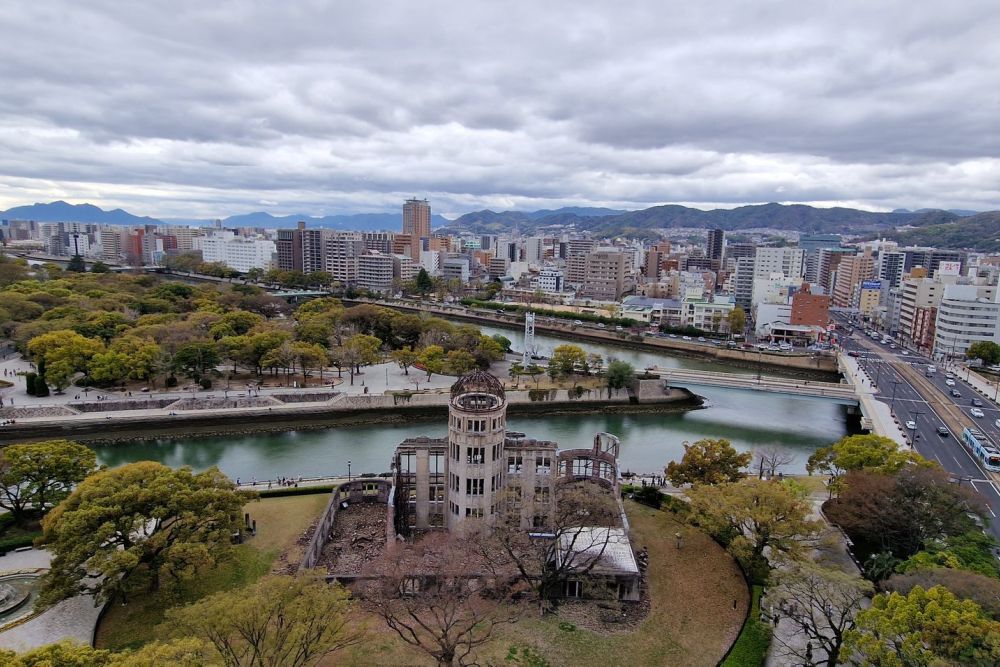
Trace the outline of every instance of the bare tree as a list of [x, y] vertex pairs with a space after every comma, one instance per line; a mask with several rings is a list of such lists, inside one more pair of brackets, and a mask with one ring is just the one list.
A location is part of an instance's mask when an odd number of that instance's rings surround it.
[[519, 615], [519, 608], [509, 600], [511, 591], [504, 578], [497, 579], [481, 560], [477, 536], [431, 533], [413, 545], [394, 545], [367, 572], [374, 577], [362, 593], [371, 609], [406, 643], [419, 649], [435, 659], [440, 667], [464, 666], [473, 664], [475, 649], [489, 641], [496, 626], [515, 621]]
[[758, 471], [758, 477], [762, 479], [766, 476], [769, 478], [776, 476], [782, 467], [793, 464], [795, 460], [795, 455], [774, 446], [765, 446], [753, 451], [756, 459]]
[[796, 627], [796, 632], [775, 632], [774, 637], [779, 655], [791, 658], [797, 664], [812, 664], [833, 667], [838, 664], [846, 633], [854, 628], [855, 616], [869, 596], [873, 594], [873, 585], [858, 576], [808, 563], [800, 563], [783, 570], [777, 570], [773, 576], [772, 586], [765, 601], [775, 615]]
[[621, 526], [618, 507], [611, 492], [591, 481], [559, 483], [546, 527], [528, 530], [521, 525], [521, 511], [519, 499], [514, 494], [506, 494], [502, 501], [504, 509], [488, 539], [481, 543], [487, 547], [483, 555], [492, 561], [494, 568], [509, 570], [536, 594], [540, 612], [544, 613], [563, 592], [566, 582], [575, 577], [584, 577], [600, 564], [609, 545], [615, 538], [614, 530]]

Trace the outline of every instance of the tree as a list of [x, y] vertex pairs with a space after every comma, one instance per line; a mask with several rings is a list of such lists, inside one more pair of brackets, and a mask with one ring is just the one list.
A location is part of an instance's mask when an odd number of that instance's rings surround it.
[[853, 471], [866, 471], [890, 475], [911, 464], [934, 465], [915, 452], [900, 450], [895, 441], [883, 436], [873, 435], [854, 435], [845, 437], [830, 446], [817, 449], [809, 458], [806, 471], [811, 475], [817, 472], [831, 476], [829, 487], [831, 495], [840, 489], [840, 480], [845, 473]]
[[172, 360], [173, 370], [184, 373], [196, 381], [205, 376], [209, 371], [213, 371], [221, 361], [218, 352], [217, 344], [210, 342], [194, 342], [185, 345], [177, 351]]
[[110, 266], [99, 260], [92, 263], [90, 270], [91, 273], [98, 273], [96, 274], [108, 273], [110, 270]]
[[[788, 658], [797, 664], [822, 664], [833, 667], [840, 663], [841, 652], [847, 633], [854, 628], [855, 618], [874, 590], [872, 584], [857, 576], [807, 563], [797, 563], [788, 568], [777, 570], [773, 573], [767, 597], [767, 606], [780, 610], [782, 618], [796, 626], [795, 641], [789, 643], [787, 634], [775, 633], [773, 638], [778, 645], [777, 655]], [[798, 639], [807, 639], [809, 651], [820, 649], [822, 653], [807, 655], [807, 649]]]
[[741, 306], [735, 306], [729, 313], [727, 317], [730, 334], [742, 334], [746, 326], [746, 314], [744, 310]]
[[576, 345], [569, 344], [565, 344], [556, 347], [549, 361], [550, 374], [553, 373], [551, 369], [555, 368], [556, 374], [553, 378], [571, 375], [584, 365], [586, 361], [586, 354], [583, 349]]
[[76, 373], [87, 370], [90, 359], [104, 349], [103, 343], [99, 340], [87, 338], [72, 330], [58, 330], [35, 337], [28, 344], [28, 350], [37, 363], [45, 365], [45, 380], [55, 385], [59, 391], [66, 388]]
[[893, 476], [864, 472], [851, 472], [844, 479], [841, 495], [823, 506], [827, 517], [846, 531], [859, 548], [868, 552], [887, 551], [897, 558], [906, 559], [919, 551], [932, 541], [963, 534], [978, 529], [969, 514], [984, 516], [986, 512], [981, 498], [968, 487], [961, 487], [951, 482], [947, 473], [939, 469], [912, 467], [903, 469]]
[[361, 367], [378, 363], [381, 359], [381, 352], [382, 342], [378, 337], [365, 334], [355, 334], [345, 341], [345, 346], [351, 353], [358, 373]]
[[440, 667], [474, 664], [474, 651], [490, 640], [496, 625], [517, 620], [518, 608], [509, 604], [509, 590], [490, 577], [489, 564], [478, 547], [481, 535], [462, 536], [432, 533], [411, 545], [394, 544], [370, 569], [375, 576], [365, 595], [370, 608], [405, 642], [431, 656]]
[[303, 383], [305, 387], [309, 369], [319, 369], [322, 378], [322, 370], [327, 359], [327, 351], [321, 346], [317, 344], [298, 341], [291, 344], [292, 352], [302, 373]]
[[813, 509], [804, 493], [787, 483], [746, 478], [740, 481], [713, 485], [697, 485], [688, 491], [692, 520], [722, 541], [748, 574], [755, 579], [762, 579], [769, 567], [764, 555], [769, 550], [771, 562], [786, 557], [796, 558], [801, 552], [802, 544], [816, 532], [819, 524], [807, 518]]
[[401, 349], [393, 351], [390, 356], [404, 372], [405, 375], [408, 375], [408, 369], [416, 363], [419, 359], [419, 354], [411, 349], [408, 345]]
[[433, 373], [441, 373], [444, 369], [445, 354], [443, 348], [437, 345], [429, 345], [421, 351], [420, 355], [419, 362], [426, 372], [428, 382], [431, 378]]
[[765, 476], [769, 478], [775, 477], [784, 466], [789, 465], [795, 461], [795, 456], [786, 451], [774, 446], [765, 446], [758, 449], [754, 450], [753, 454], [757, 460], [758, 477], [763, 479]]
[[612, 360], [608, 365], [606, 373], [606, 380], [609, 391], [609, 398], [612, 391], [621, 389], [630, 385], [635, 377], [635, 371], [632, 365], [624, 361], [618, 360]]
[[88, 374], [94, 382], [104, 385], [118, 384], [125, 379], [128, 373], [126, 355], [111, 351], [94, 354], [89, 363]]
[[74, 272], [81, 273], [86, 272], [86, 265], [82, 256], [78, 254], [74, 254], [68, 262], [66, 270], [68, 272]]
[[425, 295], [433, 291], [434, 287], [433, 281], [426, 269], [421, 267], [418, 272], [415, 279], [415, 288], [418, 293], [422, 295]]
[[1000, 663], [1000, 622], [989, 619], [978, 605], [970, 600], [961, 600], [940, 585], [926, 591], [917, 585], [906, 596], [896, 593], [876, 595], [869, 609], [857, 613], [855, 628], [848, 633], [843, 653], [855, 664], [864, 667], [946, 665], [958, 664], [988, 666]]
[[494, 570], [504, 572], [514, 571], [522, 583], [535, 594], [540, 610], [547, 611], [561, 592], [566, 581], [572, 577], [585, 577], [600, 563], [612, 538], [611, 529], [620, 527], [617, 505], [611, 493], [592, 481], [557, 484], [552, 511], [544, 528], [545, 537], [534, 538], [522, 524], [520, 503], [516, 495], [509, 494], [501, 500], [502, 510], [489, 537], [482, 542], [482, 551]]
[[493, 341], [499, 344], [502, 349], [504, 353], [510, 352], [511, 346], [512, 343], [510, 339], [500, 334], [495, 334], [491, 337]]
[[23, 525], [30, 514], [43, 514], [49, 506], [57, 504], [68, 496], [73, 486], [83, 480], [96, 464], [96, 453], [88, 447], [64, 440], [53, 440], [41, 442], [9, 445], [0, 451], [0, 506], [8, 510], [17, 522]]
[[326, 584], [324, 578], [325, 572], [308, 572], [293, 576], [267, 576], [249, 587], [214, 594], [189, 605], [168, 610], [164, 627], [174, 636], [198, 638], [212, 645], [227, 667], [303, 667], [316, 664], [324, 657], [362, 641], [364, 633], [350, 627], [352, 608], [347, 591], [338, 584]]
[[522, 372], [529, 377], [535, 382], [537, 390], [541, 374], [542, 375], [546, 372], [541, 367], [534, 363], [530, 363], [528, 367]]
[[992, 341], [979, 341], [970, 345], [965, 356], [970, 359], [978, 359], [987, 365], [995, 365], [1000, 364], [1000, 344]]
[[168, 642], [152, 642], [135, 651], [114, 652], [68, 641], [45, 645], [20, 654], [9, 651], [0, 650], [0, 663], [8, 667], [159, 667], [164, 664], [173, 667], [215, 667], [223, 665], [209, 645], [194, 639], [184, 639]]
[[961, 599], [969, 599], [981, 606], [986, 613], [996, 620], [1000, 620], [1000, 580], [992, 576], [988, 576], [974, 572], [937, 567], [919, 569], [903, 574], [894, 574], [882, 583], [882, 589], [887, 592], [896, 592], [906, 596], [916, 585], [926, 590], [939, 585], [944, 587]]
[[476, 358], [469, 352], [465, 350], [452, 350], [446, 355], [445, 365], [451, 374], [461, 376], [467, 373], [477, 367]]
[[680, 463], [670, 461], [665, 471], [670, 483], [676, 486], [703, 484], [715, 484], [737, 481], [743, 477], [741, 470], [751, 462], [752, 453], [739, 453], [727, 439], [702, 439], [693, 443], [683, 442], [684, 454]]
[[49, 603], [84, 592], [94, 593], [100, 601], [127, 597], [132, 591], [158, 588], [164, 577], [176, 582], [189, 578], [230, 554], [233, 534], [239, 530], [242, 507], [253, 494], [236, 490], [232, 482], [215, 468], [195, 475], [189, 468], [173, 469], [155, 462], [139, 462], [94, 473], [82, 481], [69, 496], [43, 519], [43, 539], [53, 556], [50, 572], [45, 577], [42, 598]]

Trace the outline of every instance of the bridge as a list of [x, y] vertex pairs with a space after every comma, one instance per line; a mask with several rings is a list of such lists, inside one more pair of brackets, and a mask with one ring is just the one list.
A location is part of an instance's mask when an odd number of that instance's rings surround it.
[[659, 375], [666, 380], [667, 386], [688, 388], [700, 386], [709, 387], [716, 387], [781, 394], [802, 398], [832, 401], [842, 404], [856, 406], [859, 402], [855, 387], [849, 384], [761, 375], [743, 374], [686, 369], [653, 367], [648, 370]]

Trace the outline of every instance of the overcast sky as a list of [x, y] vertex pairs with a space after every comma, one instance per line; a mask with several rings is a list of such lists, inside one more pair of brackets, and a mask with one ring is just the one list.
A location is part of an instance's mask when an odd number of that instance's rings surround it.
[[1000, 14], [997, 1], [896, 1], [562, 2], [421, 2], [110, 1], [6, 2], [0, 13], [0, 208], [55, 199], [125, 207], [133, 213], [163, 217], [211, 217], [256, 210], [313, 214], [397, 210], [406, 196], [427, 196], [436, 212], [451, 216], [479, 208], [532, 209], [584, 204], [638, 209], [671, 201], [705, 208], [772, 201], [887, 209], [898, 207], [1000, 208]]

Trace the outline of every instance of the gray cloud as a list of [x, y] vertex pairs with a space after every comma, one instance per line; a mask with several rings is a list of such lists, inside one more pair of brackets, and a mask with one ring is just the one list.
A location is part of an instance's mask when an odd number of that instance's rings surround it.
[[670, 201], [706, 206], [779, 201], [889, 208], [902, 205], [1000, 209], [1000, 42], [995, 39], [1000, 22], [992, 2], [942, 3], [882, 2], [642, 3], [560, 2], [205, 3], [186, 0], [164, 3], [43, 1], [13, 4], [0, 17], [0, 207], [59, 197], [129, 208], [137, 213], [166, 216], [222, 215], [263, 206], [275, 212], [321, 213], [393, 209], [406, 195], [425, 195], [446, 215], [477, 208], [542, 207], [583, 204], [637, 207]]

